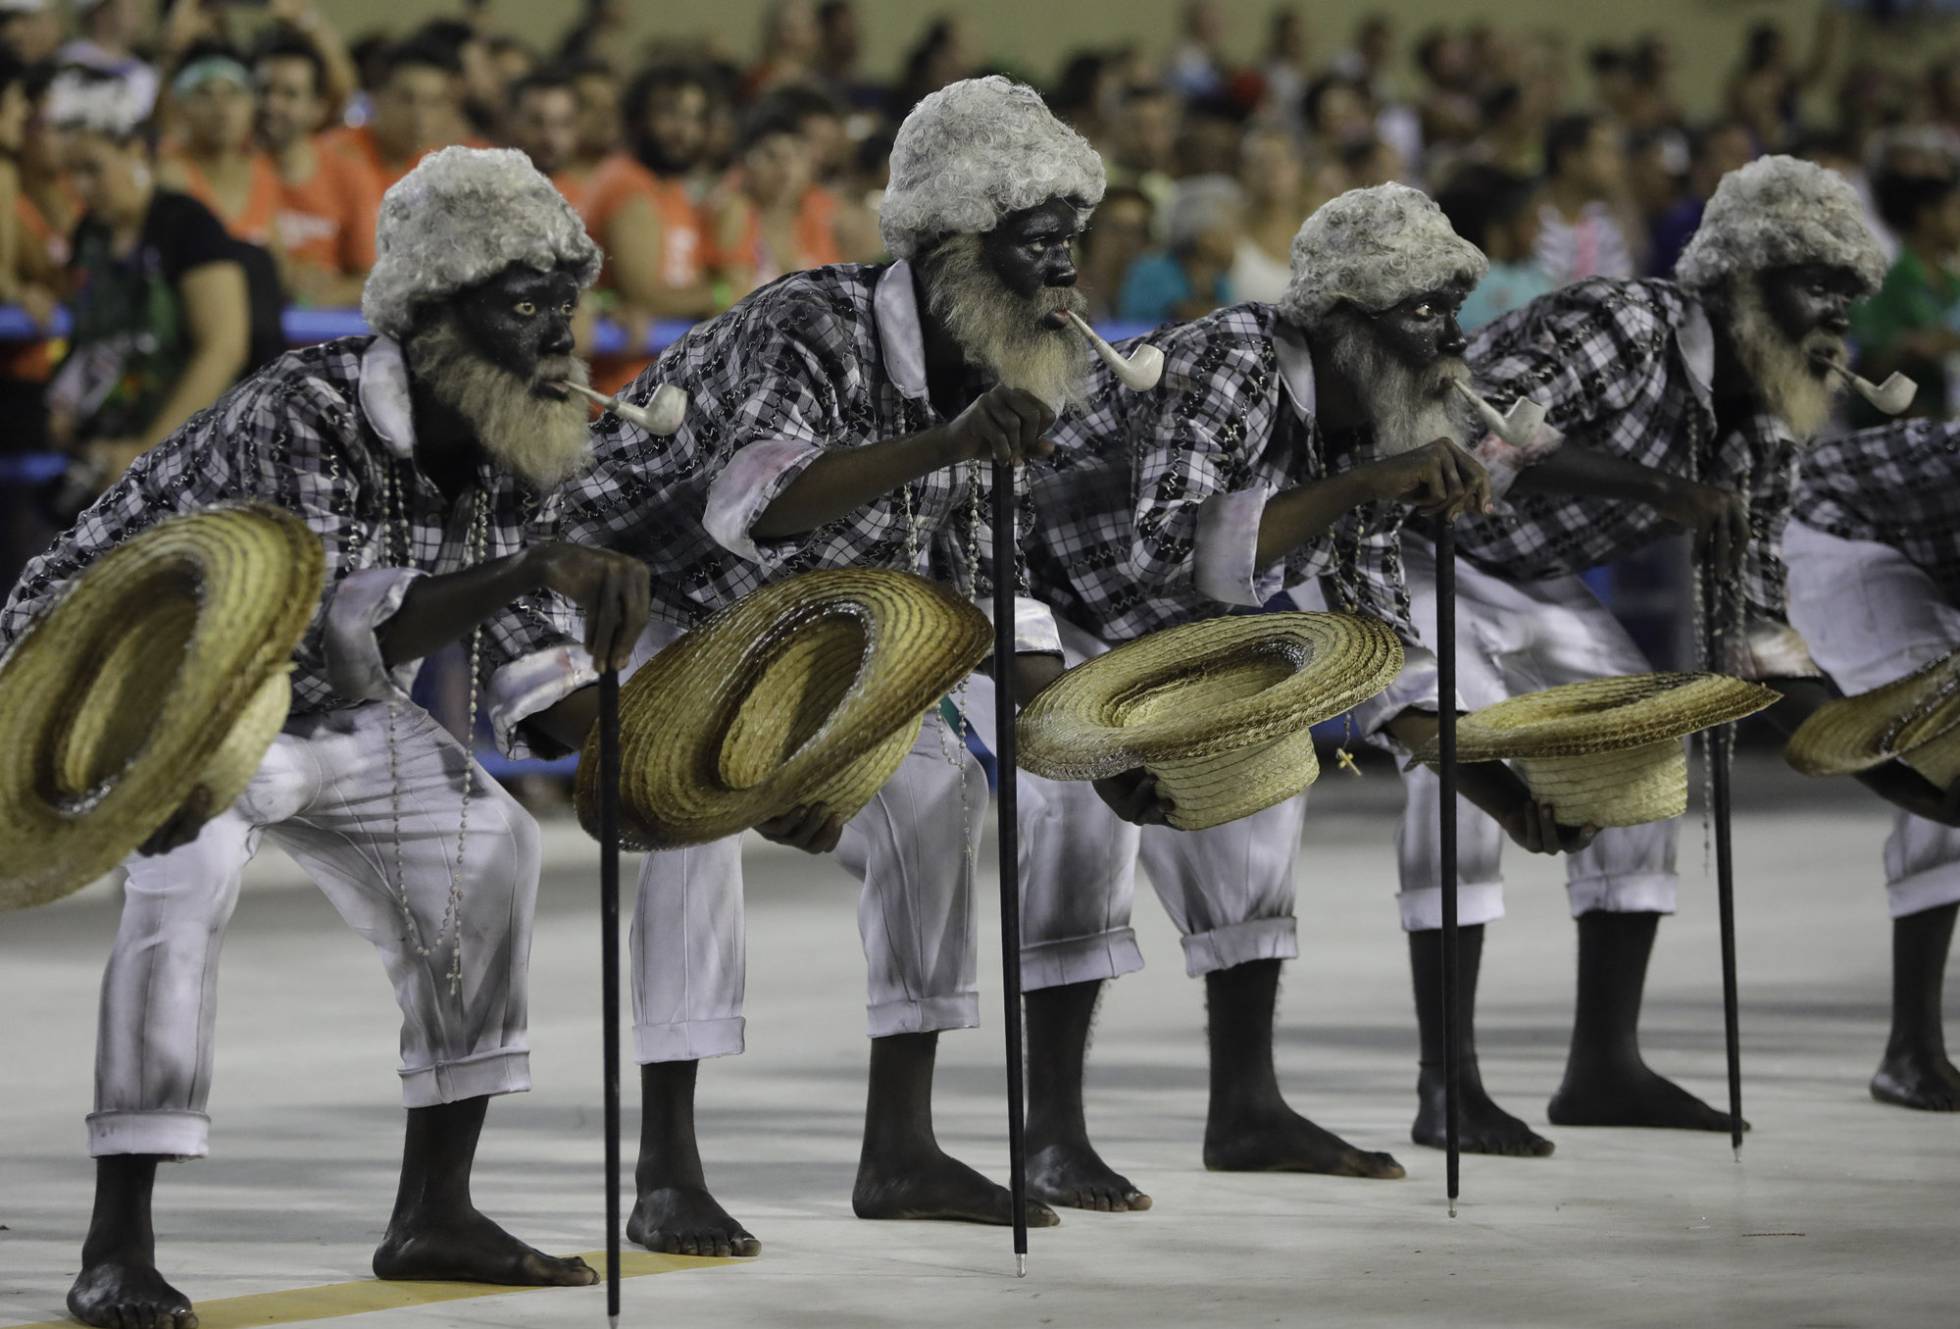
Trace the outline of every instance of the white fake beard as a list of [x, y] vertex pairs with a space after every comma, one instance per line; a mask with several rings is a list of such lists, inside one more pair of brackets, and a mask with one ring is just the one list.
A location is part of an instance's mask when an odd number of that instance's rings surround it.
[[985, 263], [980, 236], [963, 234], [946, 238], [920, 262], [929, 308], [971, 363], [995, 376], [1002, 385], [1030, 392], [1060, 414], [1086, 400], [1090, 350], [1072, 328], [1053, 329], [1043, 324], [1047, 316], [1062, 311], [1083, 314], [1087, 299], [1075, 288], [1044, 287], [1032, 297], [1022, 297], [1006, 287]]
[[1783, 421], [1799, 443], [1810, 443], [1830, 419], [1841, 386], [1835, 376], [1818, 368], [1819, 359], [1842, 364], [1849, 362], [1843, 338], [1822, 330], [1813, 330], [1801, 344], [1794, 344], [1775, 322], [1754, 282], [1746, 279], [1733, 283], [1728, 326], [1740, 361], [1767, 409]]
[[1331, 329], [1335, 334], [1331, 358], [1363, 405], [1372, 424], [1378, 453], [1394, 454], [1422, 447], [1440, 437], [1467, 446], [1472, 433], [1464, 405], [1449, 384], [1470, 379], [1466, 362], [1459, 357], [1448, 357], [1420, 370], [1413, 369], [1386, 347], [1365, 320], [1338, 320]]
[[404, 350], [411, 369], [437, 399], [463, 417], [489, 455], [538, 492], [549, 492], [582, 471], [590, 459], [589, 410], [582, 397], [555, 400], [535, 394], [534, 384], [544, 381], [588, 382], [587, 364], [574, 355], [544, 357], [534, 379], [526, 379], [488, 360], [466, 340], [451, 320], [446, 319], [410, 338]]

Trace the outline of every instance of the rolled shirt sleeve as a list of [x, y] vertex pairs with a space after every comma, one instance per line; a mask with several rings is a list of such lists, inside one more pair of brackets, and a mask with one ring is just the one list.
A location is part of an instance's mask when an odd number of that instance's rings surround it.
[[[1017, 654], [1043, 654], [1064, 655], [1058, 625], [1053, 611], [1045, 603], [1029, 597], [1016, 595], [1014, 602], [1014, 649]], [[997, 624], [992, 597], [979, 597], [975, 602], [991, 623]]]
[[825, 452], [823, 448], [810, 440], [782, 439], [750, 443], [732, 454], [708, 486], [703, 526], [719, 545], [741, 558], [766, 567], [781, 561], [781, 551], [794, 543], [783, 541], [758, 543], [751, 534], [753, 526], [789, 485]]
[[547, 710], [573, 693], [598, 681], [599, 674], [584, 646], [560, 642], [511, 660], [495, 670], [487, 681], [485, 703], [497, 748], [513, 758], [559, 755], [555, 745], [544, 742], [521, 727], [525, 720]]
[[1262, 517], [1273, 492], [1262, 485], [1246, 489], [1213, 494], [1199, 506], [1193, 548], [1193, 582], [1196, 590], [1213, 600], [1233, 606], [1258, 607], [1262, 602], [1257, 551]]
[[385, 662], [377, 631], [399, 611], [413, 583], [426, 574], [419, 570], [396, 567], [374, 567], [350, 572], [331, 593], [324, 608], [322, 646], [328, 682], [336, 694], [351, 701], [406, 700], [422, 660], [399, 661], [391, 670]]

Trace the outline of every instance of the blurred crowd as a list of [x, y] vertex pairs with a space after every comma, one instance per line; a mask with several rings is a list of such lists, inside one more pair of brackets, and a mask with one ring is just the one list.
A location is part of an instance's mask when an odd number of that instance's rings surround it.
[[[0, 300], [42, 328], [62, 304], [73, 317], [65, 340], [0, 342], [6, 452], [64, 452], [77, 460], [46, 500], [70, 508], [281, 346], [283, 309], [356, 307], [381, 194], [429, 151], [446, 144], [511, 145], [527, 153], [579, 209], [608, 258], [594, 312], [621, 324], [641, 347], [654, 321], [711, 316], [759, 285], [800, 267], [880, 257], [876, 217], [894, 126], [921, 96], [955, 79], [991, 70], [978, 8], [928, 18], [899, 68], [883, 79], [860, 65], [860, 16], [850, 0], [777, 0], [747, 54], [693, 41], [629, 39], [624, 0], [585, 0], [554, 50], [500, 32], [471, 0], [403, 35], [341, 34], [309, 0], [243, 6], [179, 0], [0, 0]], [[1859, 59], [1844, 9], [1828, 4], [1805, 33], [1765, 24], [1749, 30], [1712, 117], [1690, 118], [1678, 104], [1671, 39], [1657, 31], [1625, 46], [1573, 51], [1563, 36], [1472, 21], [1405, 33], [1384, 13], [1341, 35], [1309, 30], [1304, 6], [1274, 8], [1257, 52], [1225, 49], [1219, 3], [1200, 0], [1155, 41], [1069, 53], [1055, 70], [1003, 69], [1034, 83], [1104, 154], [1112, 182], [1081, 255], [1086, 288], [1097, 318], [1147, 326], [1283, 290], [1292, 234], [1317, 204], [1345, 189], [1396, 178], [1430, 190], [1493, 264], [1464, 321], [1482, 322], [1558, 285], [1594, 275], [1667, 275], [1720, 175], [1762, 152], [1792, 152], [1851, 177], [1897, 260], [1882, 292], [1860, 314], [1856, 337], [1871, 376], [1902, 368], [1922, 381], [1921, 409], [1948, 412], [1960, 390], [1960, 52], [1939, 48], [1906, 77]], [[621, 355], [595, 366], [602, 383], [623, 383], [644, 360]]]

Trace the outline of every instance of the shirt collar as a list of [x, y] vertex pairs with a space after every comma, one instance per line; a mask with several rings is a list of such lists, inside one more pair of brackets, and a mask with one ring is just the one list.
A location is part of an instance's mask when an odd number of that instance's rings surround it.
[[1676, 332], [1677, 345], [1697, 396], [1704, 407], [1712, 409], [1712, 390], [1714, 371], [1714, 337], [1707, 314], [1700, 300], [1691, 299], [1686, 302], [1683, 319]]
[[400, 344], [390, 337], [376, 335], [362, 356], [359, 392], [361, 409], [371, 429], [397, 458], [408, 459], [413, 455], [415, 439], [407, 369]]
[[1315, 383], [1311, 352], [1303, 335], [1288, 322], [1281, 320], [1276, 325], [1274, 333], [1275, 350], [1280, 378], [1297, 414], [1303, 419], [1312, 420], [1316, 403]]
[[898, 260], [890, 265], [878, 279], [873, 296], [873, 308], [881, 355], [887, 374], [902, 395], [913, 400], [924, 400], [928, 393], [923, 336], [912, 272], [907, 260]]

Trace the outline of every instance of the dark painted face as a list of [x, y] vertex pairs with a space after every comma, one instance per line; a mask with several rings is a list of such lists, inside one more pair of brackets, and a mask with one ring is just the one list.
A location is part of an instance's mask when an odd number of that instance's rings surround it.
[[1424, 370], [1447, 358], [1461, 357], [1468, 343], [1456, 319], [1469, 290], [1467, 283], [1454, 284], [1414, 295], [1389, 308], [1369, 315], [1377, 334], [1392, 353], [1412, 370]]
[[[579, 282], [568, 268], [560, 268], [545, 274], [520, 263], [456, 296], [459, 323], [466, 337], [484, 357], [509, 372], [525, 379], [537, 378], [543, 361], [571, 354], [574, 346], [572, 319], [580, 297]], [[541, 381], [534, 390], [545, 396], [562, 400], [564, 391]]]
[[1074, 288], [1078, 277], [1071, 248], [1082, 232], [1075, 207], [1058, 196], [1039, 206], [1007, 215], [992, 231], [982, 237], [982, 253], [991, 269], [1004, 286], [1022, 298], [1031, 298], [1044, 288]]
[[1766, 309], [1778, 328], [1794, 344], [1801, 345], [1811, 334], [1821, 331], [1840, 338], [1849, 333], [1849, 309], [1859, 296], [1861, 287], [1851, 269], [1821, 264], [1807, 264], [1767, 269], [1757, 277]]

